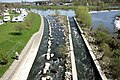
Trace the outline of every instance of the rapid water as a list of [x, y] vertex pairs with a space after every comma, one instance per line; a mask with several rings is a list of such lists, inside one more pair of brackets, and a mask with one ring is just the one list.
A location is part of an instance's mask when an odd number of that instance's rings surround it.
[[91, 58], [88, 50], [81, 36], [80, 31], [79, 31], [75, 22], [73, 18], [69, 18], [70, 22], [71, 28], [72, 37], [74, 50], [75, 58], [76, 66], [77, 70], [78, 80], [101, 80], [100, 76], [99, 75], [93, 62]]
[[[52, 36], [51, 43], [52, 41], [51, 50], [50, 54], [54, 54], [54, 57], [49, 60], [50, 61], [46, 60], [46, 56], [48, 48], [48, 32], [49, 34], [48, 27], [48, 21], [47, 23], [46, 19], [44, 19], [45, 23], [45, 28], [42, 41], [39, 48], [36, 58], [32, 67], [28, 76], [28, 79], [26, 80], [42, 80], [40, 79], [44, 76], [48, 76], [47, 75], [52, 77], [52, 80], [63, 80], [64, 76], [65, 68], [64, 63], [65, 65], [65, 59], [62, 57], [60, 55], [58, 51], [58, 48], [62, 47], [60, 46], [65, 46], [65, 37], [62, 31], [63, 29], [64, 28], [60, 26], [55, 17], [47, 16], [46, 17], [51, 23], [52, 33], [51, 31]], [[48, 74], [43, 74], [43, 69], [45, 65], [45, 61], [46, 62], [50, 63], [50, 68], [48, 72], [46, 73]]]

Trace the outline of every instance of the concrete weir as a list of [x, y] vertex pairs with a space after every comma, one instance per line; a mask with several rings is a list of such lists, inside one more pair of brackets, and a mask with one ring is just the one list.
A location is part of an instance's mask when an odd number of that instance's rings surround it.
[[99, 62], [97, 61], [95, 56], [94, 53], [93, 53], [91, 48], [89, 44], [84, 35], [82, 30], [79, 25], [76, 19], [77, 18], [74, 18], [75, 22], [76, 22], [77, 26], [81, 33], [81, 35], [87, 47], [93, 61], [95, 65], [95, 66], [97, 69], [102, 80], [107, 80], [106, 76], [105, 75], [101, 69]]
[[44, 21], [42, 16], [40, 14], [41, 18], [41, 23], [39, 31], [34, 34], [33, 35], [30, 39], [26, 46], [25, 47], [22, 51], [19, 57], [19, 60], [15, 60], [4, 74], [0, 79], [1, 80], [26, 80], [27, 78], [33, 63], [35, 58], [36, 57], [39, 46], [40, 45], [44, 30]]

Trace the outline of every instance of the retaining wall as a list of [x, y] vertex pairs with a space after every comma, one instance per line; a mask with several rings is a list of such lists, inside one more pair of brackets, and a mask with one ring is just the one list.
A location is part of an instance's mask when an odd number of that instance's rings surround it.
[[72, 69], [72, 76], [73, 80], [78, 80], [77, 76], [76, 65], [75, 61], [74, 50], [72, 40], [71, 32], [70, 25], [68, 17], [67, 16], [68, 26], [69, 32], [69, 36], [70, 48], [71, 59]]
[[102, 80], [107, 80], [107, 79], [104, 73], [101, 69], [100, 65], [95, 56], [92, 50], [92, 49], [89, 44], [84, 35], [82, 30], [77, 21], [75, 17], [74, 19], [76, 23], [77, 25], [77, 26], [81, 33], [81, 35], [87, 47], [93, 61], [99, 73]]

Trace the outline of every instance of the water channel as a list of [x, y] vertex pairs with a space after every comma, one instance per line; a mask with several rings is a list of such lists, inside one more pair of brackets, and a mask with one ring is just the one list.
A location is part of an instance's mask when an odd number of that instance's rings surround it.
[[[28, 80], [41, 80], [41, 78], [48, 75], [52, 77], [52, 80], [63, 80], [64, 76], [65, 69], [64, 62], [65, 64], [65, 59], [61, 57], [58, 51], [58, 49], [60, 46], [64, 46], [65, 44], [65, 37], [63, 31], [64, 28], [60, 26], [61, 25], [57, 22], [57, 18], [52, 16], [53, 17], [49, 16], [46, 16], [46, 18], [44, 16], [45, 26], [45, 30], [42, 41], [39, 48], [36, 59], [35, 60], [31, 70], [28, 77]], [[50, 51], [51, 54], [54, 54], [54, 57], [49, 60], [46, 60], [46, 55], [48, 51], [47, 52], [48, 48], [48, 40], [50, 40], [48, 37], [51, 37], [51, 40], [52, 45], [50, 47], [51, 50]], [[45, 66], [45, 62], [51, 63], [50, 64], [50, 70], [46, 73], [48, 74], [44, 74], [43, 70]], [[50, 28], [51, 25], [51, 30], [52, 28], [51, 32], [51, 36], [48, 34], [50, 31], [48, 31], [48, 28], [49, 28]], [[46, 19], [49, 20], [51, 24], [50, 25], [50, 26], [48, 27], [48, 21], [47, 23]]]
[[101, 80], [101, 79], [97, 71], [93, 62], [91, 58], [88, 50], [81, 36], [80, 31], [79, 31], [77, 26], [74, 20], [74, 18], [69, 18], [71, 27], [72, 38], [73, 40], [73, 44], [75, 56], [76, 68], [77, 68], [78, 80]]
[[[82, 39], [80, 33], [77, 29], [76, 25], [73, 21], [72, 18], [70, 21], [72, 33], [73, 40], [73, 44], [75, 51], [75, 57], [77, 69], [78, 76], [78, 80], [100, 80], [99, 74], [98, 73], [95, 68], [90, 56]], [[53, 24], [53, 28], [52, 32], [53, 36], [54, 39], [52, 40], [51, 53], [52, 53], [56, 56], [51, 60], [48, 62], [52, 64], [51, 66], [51, 70], [48, 74], [53, 77], [53, 80], [63, 80], [64, 70], [65, 72], [64, 65], [64, 59], [59, 57], [58, 56], [57, 51], [57, 47], [56, 42], [59, 41], [59, 44], [63, 44], [63, 46], [65, 42], [63, 38], [64, 36], [62, 32], [59, 32], [59, 29], [63, 30], [62, 29], [62, 28], [58, 26]], [[42, 70], [44, 66], [44, 63], [48, 61], [45, 58], [45, 53], [47, 52], [47, 48], [48, 44], [47, 45], [48, 39], [48, 24], [45, 18], [44, 17], [45, 24], [45, 28], [43, 38], [39, 48], [39, 50], [37, 54], [36, 58], [33, 65], [28, 77], [28, 80], [40, 80], [43, 75], [42, 74]], [[116, 15], [120, 14], [120, 11], [116, 11], [115, 13], [114, 11], [112, 12], [94, 13], [92, 14], [93, 24], [94, 25], [92, 25], [94, 29], [99, 25], [99, 22], [102, 22], [109, 30], [112, 34], [114, 31], [113, 27], [114, 29], [113, 21]], [[47, 17], [49, 20], [53, 20], [53, 18], [48, 16], [48, 15], [52, 14], [56, 14], [56, 11], [54, 10], [49, 10], [45, 11], [41, 10], [33, 10], [31, 11], [44, 15], [42, 16], [47, 16]], [[59, 10], [61, 15], [66, 15], [70, 17], [76, 16], [75, 15], [74, 11], [70, 10], [66, 11], [62, 10]], [[54, 72], [52, 73], [50, 73], [50, 72]]]
[[47, 47], [48, 43], [47, 45], [48, 39], [48, 25], [46, 19], [44, 19], [45, 23], [44, 32], [42, 40], [40, 45], [39, 50], [36, 57], [30, 72], [28, 78], [28, 80], [38, 80], [42, 77], [40, 75], [44, 66], [45, 61], [46, 62], [45, 58], [45, 54], [47, 51]]

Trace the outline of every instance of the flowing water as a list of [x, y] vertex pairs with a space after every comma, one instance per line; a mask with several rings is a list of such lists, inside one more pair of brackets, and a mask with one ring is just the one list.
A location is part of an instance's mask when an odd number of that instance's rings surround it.
[[87, 48], [83, 40], [79, 31], [75, 22], [73, 18], [69, 18], [70, 22], [71, 28], [72, 37], [74, 50], [75, 56], [76, 67], [77, 69], [78, 80], [101, 80], [101, 79], [98, 73], [92, 60], [89, 53]]
[[[51, 76], [52, 76], [53, 80], [63, 80], [64, 73], [65, 69], [64, 65], [65, 61], [63, 58], [59, 57], [57, 50], [58, 45], [56, 45], [57, 41], [58, 43], [64, 45], [65, 42], [63, 37], [64, 37], [63, 33], [58, 31], [60, 29], [62, 30], [63, 28], [56, 24], [53, 24], [52, 35], [54, 39], [52, 40], [51, 53], [52, 53], [56, 56], [49, 61], [48, 62], [45, 58], [45, 55], [47, 51], [48, 43], [48, 24], [46, 20], [46, 19], [44, 19], [45, 23], [45, 28], [43, 38], [41, 43], [35, 60], [28, 77], [28, 80], [40, 80], [41, 77], [45, 75], [42, 75], [42, 70], [44, 67], [44, 63], [47, 62], [51, 63], [51, 68], [48, 74]], [[101, 80], [101, 79], [91, 58], [84, 42], [73, 19], [69, 17], [70, 21], [72, 34], [74, 50], [75, 54], [76, 67], [77, 67], [78, 80]], [[120, 14], [120, 11], [111, 11], [109, 12], [94, 13], [92, 15], [91, 13], [93, 22], [92, 26], [94, 29], [101, 23], [112, 33], [114, 33], [114, 25], [113, 23], [116, 15]], [[56, 18], [52, 17], [51, 17], [47, 15], [54, 14], [58, 13], [62, 15], [66, 15], [70, 17], [74, 17], [75, 15], [74, 11], [70, 10], [66, 11], [67, 10], [59, 10], [59, 12], [56, 12], [56, 10], [49, 10], [45, 11], [41, 10], [31, 10], [37, 13], [41, 14], [48, 17], [46, 18], [50, 20], [54, 20]]]
[[[52, 42], [51, 48], [51, 52], [49, 53], [54, 54], [54, 57], [49, 60], [50, 61], [46, 60], [46, 56], [48, 48], [48, 34], [49, 36], [48, 32], [49, 34], [48, 27], [48, 21], [47, 23], [46, 19], [44, 19], [45, 23], [45, 28], [43, 38], [38, 51], [36, 58], [29, 74], [28, 79], [29, 80], [41, 80], [42, 77], [48, 75], [52, 77], [52, 80], [63, 80], [64, 76], [65, 69], [64, 62], [65, 64], [65, 59], [62, 57], [60, 55], [58, 51], [58, 49], [60, 46], [64, 46], [65, 44], [65, 37], [63, 31], [62, 33], [63, 27], [62, 28], [58, 22], [57, 23], [56, 17], [46, 16], [46, 18], [51, 22], [52, 34], [51, 32], [52, 36], [51, 42]], [[47, 73], [47, 74], [44, 75], [43, 73], [43, 69], [45, 65], [45, 61], [46, 62], [50, 63], [50, 69]]]

